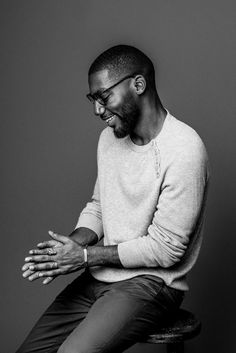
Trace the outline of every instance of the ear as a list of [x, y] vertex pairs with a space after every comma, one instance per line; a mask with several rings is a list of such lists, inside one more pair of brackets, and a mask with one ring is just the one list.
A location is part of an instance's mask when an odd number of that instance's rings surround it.
[[146, 81], [144, 77], [145, 76], [139, 75], [138, 74], [135, 78], [135, 82], [134, 85], [136, 93], [136, 94], [141, 95], [145, 91], [146, 87]]

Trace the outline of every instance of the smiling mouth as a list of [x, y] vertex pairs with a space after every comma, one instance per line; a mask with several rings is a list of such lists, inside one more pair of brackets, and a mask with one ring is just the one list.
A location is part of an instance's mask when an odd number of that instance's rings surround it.
[[113, 120], [115, 116], [113, 115], [109, 116], [106, 120], [105, 118], [105, 122], [108, 124], [111, 120]]

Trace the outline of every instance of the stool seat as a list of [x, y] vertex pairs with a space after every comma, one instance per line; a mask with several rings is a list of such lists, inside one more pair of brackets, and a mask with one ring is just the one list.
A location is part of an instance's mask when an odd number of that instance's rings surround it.
[[201, 327], [201, 322], [195, 317], [193, 313], [183, 309], [179, 309], [178, 311], [174, 312], [171, 316], [166, 319], [162, 326], [157, 328], [157, 331], [151, 334], [145, 338], [142, 342], [155, 344], [160, 343], [176, 343], [183, 342], [188, 339], [190, 339], [196, 336], [200, 333]]

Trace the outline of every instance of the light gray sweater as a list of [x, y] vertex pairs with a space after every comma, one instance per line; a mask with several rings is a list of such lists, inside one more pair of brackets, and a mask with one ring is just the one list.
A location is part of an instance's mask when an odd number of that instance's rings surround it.
[[158, 136], [145, 145], [139, 146], [133, 143], [129, 136], [121, 139], [115, 137], [112, 128], [108, 127], [102, 131], [98, 145], [98, 175], [92, 199], [81, 212], [76, 228], [85, 227], [92, 229], [100, 240], [104, 235], [104, 246], [118, 244], [118, 252], [123, 268], [106, 267], [98, 266], [90, 268], [90, 272], [96, 279], [106, 282], [114, 282], [127, 279], [141, 274], [151, 274], [163, 279], [165, 283], [171, 287], [182, 290], [188, 290], [186, 276], [193, 266], [198, 256], [202, 239], [202, 227], [208, 181], [208, 158], [203, 142], [193, 129], [167, 112], [166, 118], [162, 129]]

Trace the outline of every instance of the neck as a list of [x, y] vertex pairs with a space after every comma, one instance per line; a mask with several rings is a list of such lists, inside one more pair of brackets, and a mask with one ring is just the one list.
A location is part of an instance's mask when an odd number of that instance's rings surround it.
[[130, 137], [135, 144], [140, 145], [144, 145], [148, 143], [153, 139], [159, 134], [161, 130], [166, 116], [166, 112], [161, 103], [157, 93], [153, 94], [143, 98], [142, 104], [140, 108], [141, 110], [140, 116], [137, 124], [133, 132]]

